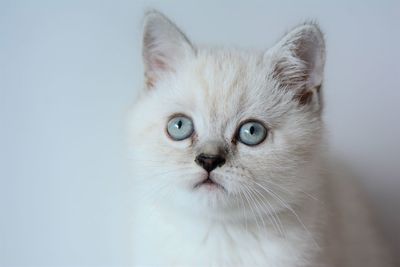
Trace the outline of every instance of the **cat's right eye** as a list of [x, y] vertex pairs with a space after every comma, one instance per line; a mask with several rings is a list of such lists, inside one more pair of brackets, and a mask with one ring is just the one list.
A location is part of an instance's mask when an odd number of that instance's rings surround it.
[[178, 115], [176, 116], [171, 118], [168, 123], [167, 126], [167, 132], [170, 137], [174, 140], [176, 141], [180, 141], [186, 139], [191, 136], [194, 130], [194, 126], [193, 123], [191, 119], [183, 115]]

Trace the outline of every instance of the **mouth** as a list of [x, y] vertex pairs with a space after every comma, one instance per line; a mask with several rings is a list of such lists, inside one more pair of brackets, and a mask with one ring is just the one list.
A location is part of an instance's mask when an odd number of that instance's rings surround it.
[[207, 177], [203, 180], [195, 184], [194, 189], [200, 188], [203, 187], [209, 190], [213, 190], [220, 189], [225, 190], [225, 189], [222, 185], [218, 183], [209, 176], [211, 175], [207, 175]]

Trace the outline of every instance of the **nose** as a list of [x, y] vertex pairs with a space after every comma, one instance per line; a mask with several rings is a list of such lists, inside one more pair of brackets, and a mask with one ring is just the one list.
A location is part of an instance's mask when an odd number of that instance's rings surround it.
[[196, 163], [203, 168], [208, 172], [210, 172], [215, 169], [215, 168], [220, 167], [226, 162], [225, 158], [221, 155], [217, 154], [216, 155], [210, 154], [206, 154], [202, 153], [197, 156], [195, 160]]

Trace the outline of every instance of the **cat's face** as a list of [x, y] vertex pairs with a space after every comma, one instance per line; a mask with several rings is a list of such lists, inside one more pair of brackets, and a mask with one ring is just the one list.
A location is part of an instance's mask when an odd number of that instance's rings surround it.
[[[313, 183], [310, 172], [314, 156], [320, 142], [321, 130], [319, 88], [322, 80], [323, 54], [323, 39], [315, 25], [304, 25], [296, 29], [273, 48], [264, 53], [231, 49], [195, 49], [184, 35], [169, 21], [157, 12], [147, 15], [144, 40], [144, 55], [146, 71], [146, 88], [132, 109], [129, 139], [132, 145], [132, 158], [137, 186], [146, 198], [163, 205], [168, 205], [175, 209], [211, 215], [237, 215], [261, 212], [274, 212], [297, 200]], [[303, 35], [312, 41], [302, 40]], [[296, 54], [298, 48], [301, 53]]]

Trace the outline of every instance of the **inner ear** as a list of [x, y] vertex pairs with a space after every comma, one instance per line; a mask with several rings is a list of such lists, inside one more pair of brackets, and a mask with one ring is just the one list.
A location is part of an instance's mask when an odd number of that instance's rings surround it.
[[143, 44], [142, 52], [145, 70], [146, 84], [148, 88], [154, 87], [158, 80], [167, 75], [175, 72], [185, 60], [194, 55], [195, 51], [192, 45], [188, 39], [178, 27], [165, 16], [159, 12], [155, 11], [151, 11], [146, 14], [144, 21]]
[[319, 95], [323, 79], [323, 72], [325, 60], [325, 46], [322, 33], [315, 23], [301, 25], [284, 36], [280, 42], [267, 52], [269, 59], [273, 65], [272, 70], [272, 78], [278, 82], [280, 88], [288, 90], [294, 91], [296, 99], [303, 105], [310, 103], [315, 97], [315, 95]]

